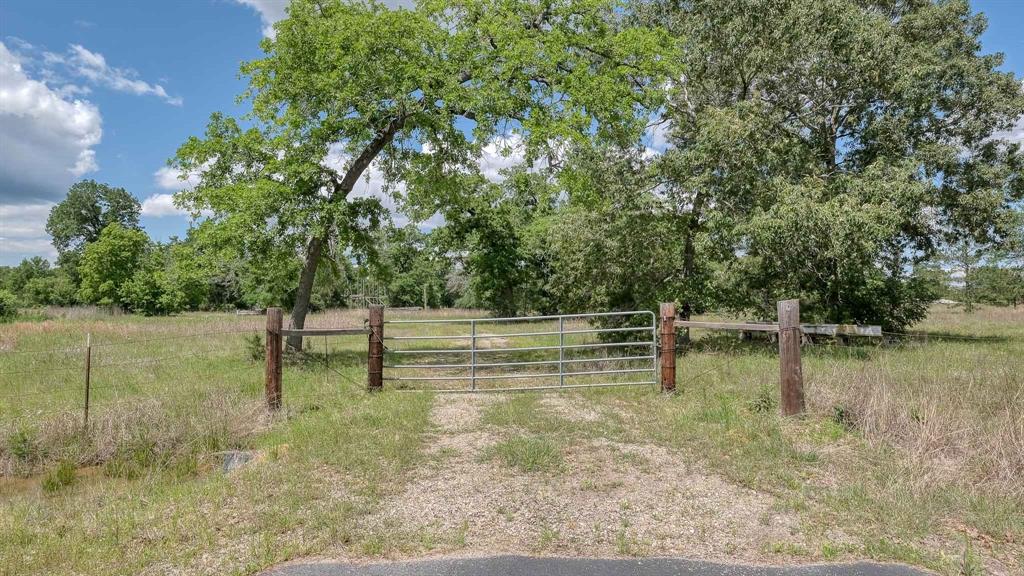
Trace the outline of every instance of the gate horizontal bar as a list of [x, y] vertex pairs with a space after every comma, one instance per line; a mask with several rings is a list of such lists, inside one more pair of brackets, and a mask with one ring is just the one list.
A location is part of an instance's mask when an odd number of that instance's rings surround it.
[[[565, 359], [560, 362], [564, 364], [594, 362], [621, 361], [644, 360], [654, 360], [656, 356], [614, 356], [610, 357], [577, 359]], [[394, 365], [385, 365], [384, 368], [399, 369], [423, 369], [446, 368], [469, 368], [473, 364], [398, 364]], [[498, 363], [479, 363], [475, 365], [479, 368], [513, 366], [540, 365], [559, 364], [560, 360], [554, 360], [530, 361]]]
[[364, 335], [369, 333], [369, 330], [364, 328], [306, 328], [302, 329], [280, 329], [281, 336], [321, 336], [344, 335]]
[[[844, 335], [853, 336], [882, 336], [881, 327], [876, 325], [815, 324], [800, 324], [802, 333], [835, 336]], [[775, 323], [737, 322], [713, 322], [678, 320], [674, 324], [679, 327], [694, 328], [701, 328], [711, 330], [729, 330], [749, 332], [779, 332], [779, 325]]]
[[567, 349], [579, 349], [621, 347], [652, 346], [656, 343], [651, 341], [641, 342], [603, 343], [569, 345], [565, 346], [546, 346], [526, 347], [504, 348], [488, 348], [472, 350], [470, 349], [428, 349], [386, 350], [386, 353], [395, 354], [414, 354], [443, 353], [474, 353], [530, 351]]
[[622, 312], [613, 312], [559, 315], [539, 316], [531, 316], [500, 318], [451, 319], [419, 320], [388, 320], [383, 323], [388, 324], [431, 324], [454, 323], [469, 323], [473, 322], [484, 323], [491, 323], [515, 321], [555, 320], [562, 317], [566, 319], [575, 318], [606, 317], [621, 316], [642, 315], [646, 314], [651, 316], [653, 325], [654, 312], [648, 311], [624, 311]]
[[397, 388], [396, 390], [403, 392], [422, 392], [445, 393], [488, 393], [521, 392], [541, 390], [560, 390], [576, 388], [587, 388], [612, 387], [642, 385], [656, 385], [658, 382], [650, 381], [633, 381], [629, 382], [603, 383], [584, 384], [554, 385], [484, 389], [407, 389]]
[[738, 323], [677, 320], [674, 324], [679, 327], [696, 328], [700, 328], [714, 330], [760, 331], [767, 332], [779, 332], [778, 324], [768, 323]]
[[557, 373], [529, 373], [490, 375], [464, 376], [447, 376], [425, 377], [388, 377], [383, 380], [400, 381], [432, 381], [455, 380], [495, 380], [529, 378], [546, 378], [563, 376], [567, 377], [603, 374], [637, 373], [644, 372], [653, 372], [652, 368], [637, 369], [607, 370]]
[[[643, 327], [632, 327], [576, 330], [531, 332], [501, 334], [483, 335], [479, 334], [475, 336], [476, 340], [503, 338], [535, 336], [583, 334], [596, 333], [643, 331], [648, 331], [652, 330], [652, 326], [645, 326]], [[475, 337], [471, 335], [440, 335], [438, 336], [385, 336], [383, 340], [443, 340], [447, 339], [456, 340], [468, 340]]]

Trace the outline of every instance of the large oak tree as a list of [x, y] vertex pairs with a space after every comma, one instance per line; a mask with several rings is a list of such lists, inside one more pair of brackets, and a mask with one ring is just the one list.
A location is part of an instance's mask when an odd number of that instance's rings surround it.
[[682, 224], [683, 259], [678, 263], [684, 309], [714, 293], [717, 305], [772, 315], [776, 298], [801, 297], [808, 312], [823, 319], [905, 326], [922, 317], [930, 296], [913, 274], [915, 266], [935, 256], [937, 247], [950, 238], [972, 238], [980, 242], [1002, 242], [1010, 233], [1013, 214], [1024, 197], [1024, 160], [1019, 146], [993, 137], [1024, 117], [1024, 95], [1019, 77], [999, 70], [1002, 55], [982, 53], [980, 38], [986, 21], [963, 0], [669, 0], [637, 1], [639, 22], [686, 34], [680, 78], [671, 86], [671, 100], [662, 113], [672, 146], [655, 167], [664, 183], [668, 202]]
[[423, 0], [413, 9], [390, 10], [378, 3], [331, 0], [293, 0], [286, 19], [275, 25], [276, 37], [262, 41], [266, 57], [243, 65], [253, 112], [242, 123], [218, 114], [212, 117], [204, 137], [188, 139], [172, 163], [186, 174], [201, 174], [200, 184], [178, 195], [178, 202], [197, 214], [206, 210], [225, 238], [253, 258], [278, 250], [300, 250], [304, 258], [291, 313], [293, 327], [303, 327], [317, 267], [328, 251], [364, 250], [385, 213], [378, 199], [352, 195], [358, 183], [373, 167], [403, 200], [423, 213], [458, 205], [466, 180], [480, 176], [477, 162], [481, 147], [498, 135], [521, 134], [533, 159], [551, 145], [588, 137], [627, 140], [635, 137], [646, 116], [644, 96], [662, 61], [659, 57], [672, 42], [655, 29], [621, 27], [622, 6], [613, 0]]

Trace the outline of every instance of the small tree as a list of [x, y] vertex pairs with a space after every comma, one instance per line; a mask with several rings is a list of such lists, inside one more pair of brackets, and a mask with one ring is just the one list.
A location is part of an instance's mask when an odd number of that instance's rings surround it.
[[129, 229], [115, 223], [103, 229], [97, 240], [85, 246], [79, 269], [81, 280], [78, 297], [84, 302], [106, 305], [123, 305], [122, 289], [143, 266], [150, 247], [150, 240], [142, 230]]
[[90, 243], [98, 240], [103, 229], [112, 224], [117, 224], [127, 229], [138, 229], [141, 209], [139, 202], [123, 188], [117, 188], [91, 180], [84, 180], [73, 185], [69, 190], [66, 198], [51, 209], [46, 225], [46, 230], [59, 254], [59, 262], [70, 274], [75, 275], [75, 268], [85, 246]]

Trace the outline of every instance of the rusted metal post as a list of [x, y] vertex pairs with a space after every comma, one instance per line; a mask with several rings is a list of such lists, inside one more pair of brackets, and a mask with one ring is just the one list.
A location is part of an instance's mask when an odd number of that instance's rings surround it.
[[781, 411], [783, 416], [797, 415], [804, 412], [805, 407], [800, 350], [801, 334], [799, 311], [799, 300], [778, 301], [778, 311], [781, 399]]
[[371, 305], [369, 309], [368, 362], [368, 391], [381, 391], [383, 387], [383, 369], [384, 307], [377, 305]]
[[660, 384], [662, 392], [674, 392], [676, 387], [676, 361], [675, 338], [675, 326], [676, 310], [675, 303], [661, 303], [660, 310], [661, 334], [660, 362], [661, 372]]
[[91, 333], [87, 333], [87, 338], [85, 356], [85, 383], [84, 410], [83, 425], [86, 429], [88, 426], [90, 401], [91, 373]]
[[266, 327], [266, 356], [265, 393], [267, 405], [270, 410], [280, 410], [282, 399], [282, 337], [283, 313], [280, 308], [268, 308], [266, 316], [267, 320]]

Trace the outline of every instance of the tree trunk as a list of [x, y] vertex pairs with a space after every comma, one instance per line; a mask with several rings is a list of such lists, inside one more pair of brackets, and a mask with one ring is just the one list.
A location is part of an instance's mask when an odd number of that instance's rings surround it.
[[[705, 201], [705, 194], [698, 193], [694, 198], [692, 209], [684, 230], [683, 266], [682, 273], [687, 286], [686, 296], [681, 303], [680, 316], [683, 320], [689, 321], [693, 313], [693, 277], [696, 271], [695, 237], [700, 227], [700, 219]], [[690, 331], [688, 327], [683, 331], [681, 343], [690, 343]]]
[[[404, 125], [408, 117], [404, 112], [393, 117], [383, 129], [379, 131], [354, 160], [341, 180], [334, 183], [330, 201], [342, 200], [346, 198], [364, 172], [385, 146], [391, 143], [395, 135]], [[325, 231], [324, 236], [311, 238], [307, 248], [305, 261], [301, 274], [295, 302], [291, 315], [293, 328], [302, 329], [308, 311], [309, 303], [317, 269], [324, 244], [327, 242], [329, 232]], [[296, 350], [302, 350], [302, 336], [288, 336], [287, 345]]]
[[[295, 302], [291, 313], [292, 327], [298, 329], [302, 329], [308, 310], [313, 286], [325, 239], [318, 237], [314, 237], [309, 242], [303, 268], [301, 272]], [[302, 336], [291, 335], [287, 340], [287, 345], [294, 350], [302, 350]]]

